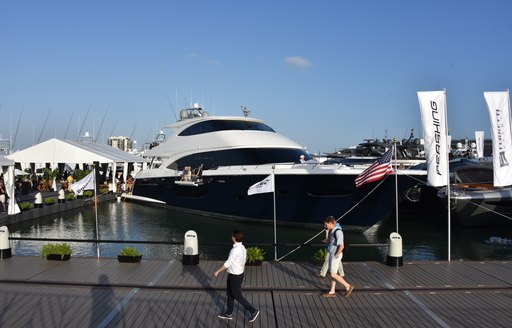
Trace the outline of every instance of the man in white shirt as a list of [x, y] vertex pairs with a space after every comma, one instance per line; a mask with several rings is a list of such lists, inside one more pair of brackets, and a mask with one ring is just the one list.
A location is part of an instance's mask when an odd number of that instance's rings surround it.
[[234, 230], [231, 237], [233, 247], [230, 252], [228, 258], [220, 268], [213, 273], [216, 278], [221, 272], [226, 271], [228, 272], [227, 285], [227, 299], [226, 310], [223, 314], [219, 314], [218, 317], [222, 319], [231, 320], [234, 306], [234, 299], [236, 299], [248, 312], [249, 310], [251, 316], [249, 322], [255, 321], [258, 316], [260, 311], [255, 309], [243, 296], [241, 292], [241, 287], [244, 277], [244, 271], [246, 259], [246, 250], [242, 242], [244, 235], [242, 231], [238, 230]]

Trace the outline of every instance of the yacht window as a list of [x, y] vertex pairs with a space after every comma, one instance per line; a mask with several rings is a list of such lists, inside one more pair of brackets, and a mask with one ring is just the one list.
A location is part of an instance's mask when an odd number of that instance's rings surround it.
[[175, 169], [176, 165], [179, 169], [183, 169], [186, 166], [190, 166], [193, 168], [198, 168], [201, 164], [205, 170], [215, 168], [220, 166], [243, 165], [257, 165], [273, 163], [286, 163], [297, 162], [301, 155], [304, 155], [307, 159], [311, 158], [309, 154], [303, 150], [299, 149], [264, 149], [258, 148], [260, 149], [238, 149], [206, 152], [193, 154], [180, 159], [168, 166], [168, 168]]
[[206, 121], [200, 122], [186, 129], [179, 134], [181, 136], [188, 136], [206, 133], [219, 131], [234, 130], [255, 130], [260, 131], [275, 132], [272, 128], [267, 125], [263, 123], [247, 121], [216, 120]]

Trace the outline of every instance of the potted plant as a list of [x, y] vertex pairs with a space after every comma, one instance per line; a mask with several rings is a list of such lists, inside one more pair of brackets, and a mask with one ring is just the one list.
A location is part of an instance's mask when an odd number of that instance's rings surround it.
[[56, 190], [56, 179], [59, 175], [59, 170], [57, 169], [52, 170], [47, 168], [45, 168], [44, 171], [44, 176], [45, 174], [48, 178], [51, 184], [51, 188], [53, 192], [54, 191]]
[[136, 263], [141, 261], [142, 255], [135, 247], [124, 247], [118, 254], [118, 260], [119, 262], [132, 263]]
[[89, 198], [93, 196], [94, 192], [93, 190], [85, 190], [83, 193], [83, 197], [85, 198]]
[[26, 211], [33, 208], [34, 206], [34, 204], [30, 202], [22, 202], [18, 204], [20, 208], [21, 211]]
[[316, 265], [317, 264], [323, 264], [324, 261], [327, 254], [327, 249], [324, 247], [323, 247], [319, 249], [313, 254], [312, 258]]
[[69, 201], [73, 201], [75, 198], [75, 194], [72, 192], [68, 193], [66, 195], [66, 200]]
[[72, 253], [70, 245], [66, 243], [60, 243], [54, 244], [48, 243], [50, 244], [44, 244], [41, 249], [40, 254], [41, 258], [45, 258], [48, 260], [69, 260]]
[[51, 205], [55, 204], [55, 199], [52, 197], [48, 197], [44, 199], [45, 206], [46, 205]]
[[261, 248], [256, 246], [252, 247], [249, 247], [246, 249], [247, 253], [246, 265], [251, 266], [257, 266], [261, 265], [263, 260], [264, 260], [265, 251]]

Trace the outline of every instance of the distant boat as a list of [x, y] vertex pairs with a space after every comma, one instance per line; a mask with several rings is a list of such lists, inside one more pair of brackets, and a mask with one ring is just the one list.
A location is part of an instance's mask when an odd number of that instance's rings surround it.
[[499, 246], [512, 246], [512, 239], [493, 236], [486, 240], [483, 241], [487, 244]]
[[[365, 167], [352, 167], [341, 164], [324, 165], [316, 162], [308, 152], [295, 142], [276, 132], [261, 120], [245, 116], [211, 116], [198, 106], [182, 110], [178, 122], [168, 126], [172, 131], [169, 137], [155, 147], [147, 151], [143, 156], [153, 158], [153, 167], [137, 173], [131, 194], [125, 194], [125, 199], [163, 205], [176, 209], [218, 218], [259, 222], [272, 222], [274, 217], [273, 198], [272, 192], [248, 196], [247, 190], [270, 175], [275, 177], [276, 220], [281, 223], [304, 225], [313, 224], [318, 226], [326, 216], [343, 217], [341, 221], [345, 229], [364, 230], [384, 218], [395, 207], [395, 178], [387, 177], [380, 186], [378, 180], [356, 189], [354, 181]], [[398, 180], [398, 191], [400, 195], [418, 181], [426, 179], [426, 170], [399, 170], [397, 174]], [[298, 160], [304, 155], [304, 164]]]

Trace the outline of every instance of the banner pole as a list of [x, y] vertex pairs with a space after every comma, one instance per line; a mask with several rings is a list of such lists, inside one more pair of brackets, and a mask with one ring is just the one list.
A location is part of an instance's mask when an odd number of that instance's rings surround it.
[[[451, 260], [451, 210], [450, 187], [450, 180], [449, 157], [449, 153], [452, 145], [447, 145], [447, 151], [446, 164], [447, 194], [448, 228], [448, 251], [447, 258], [450, 263]], [[446, 94], [446, 89], [443, 89], [444, 93], [444, 104], [445, 114], [444, 112], [445, 118], [445, 139], [448, 143], [448, 119], [447, 115]]]
[[398, 225], [399, 220], [399, 216], [398, 209], [399, 211], [398, 194], [398, 184], [397, 177], [398, 165], [397, 161], [396, 144], [396, 138], [393, 138], [393, 143], [394, 151], [393, 149], [394, 154], [395, 164], [395, 198], [396, 226], [396, 233], [399, 233], [398, 229], [399, 223]]
[[275, 184], [275, 179], [274, 168], [273, 166], [272, 172], [272, 176], [273, 196], [273, 205], [274, 225], [274, 253], [275, 255], [274, 260], [277, 261], [277, 236], [276, 217], [276, 209]]
[[97, 256], [98, 260], [100, 256], [99, 243], [99, 228], [98, 224], [97, 203], [97, 195], [96, 188], [97, 190], [96, 181], [96, 169], [94, 165], [93, 167], [93, 175], [94, 195], [94, 202], [95, 212], [96, 232], [96, 240]]

